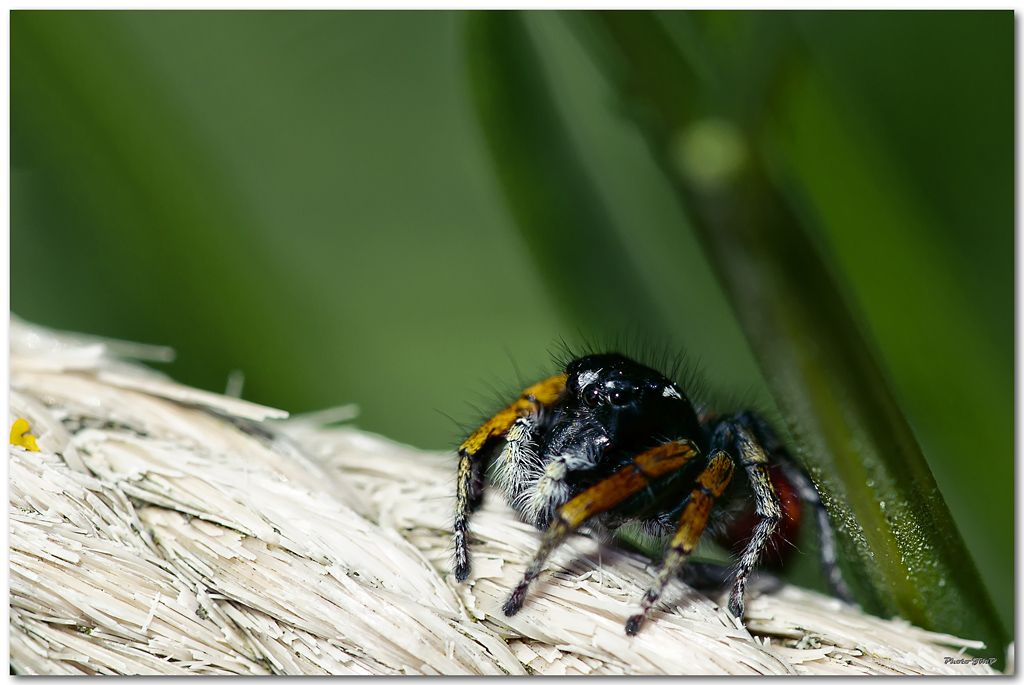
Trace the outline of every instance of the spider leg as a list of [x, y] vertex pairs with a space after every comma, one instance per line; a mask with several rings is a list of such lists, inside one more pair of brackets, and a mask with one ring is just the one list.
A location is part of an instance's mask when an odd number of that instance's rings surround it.
[[758, 521], [738, 563], [728, 604], [731, 613], [740, 619], [744, 613], [743, 596], [749, 576], [781, 520], [782, 512], [778, 495], [770, 479], [768, 471], [768, 458], [764, 448], [747, 427], [734, 420], [726, 420], [719, 424], [712, 437], [712, 450], [727, 449], [737, 457], [739, 465], [743, 467], [753, 493]]
[[558, 509], [522, 579], [504, 605], [503, 610], [506, 616], [514, 615], [521, 608], [530, 584], [541, 572], [548, 557], [570, 534], [593, 517], [609, 510], [648, 487], [650, 482], [677, 470], [700, 455], [695, 446], [683, 439], [660, 445], [638, 455], [629, 463], [575, 496]]
[[515, 401], [491, 417], [478, 428], [460, 445], [457, 475], [455, 516], [453, 525], [454, 557], [454, 571], [457, 580], [461, 582], [468, 576], [470, 570], [467, 539], [469, 514], [481, 500], [484, 482], [482, 457], [486, 445], [492, 439], [506, 434], [518, 418], [535, 413], [539, 408], [553, 405], [564, 392], [566, 381], [566, 374], [557, 374], [526, 388]]
[[646, 592], [641, 603], [641, 612], [628, 619], [625, 630], [628, 635], [635, 635], [651, 609], [658, 601], [668, 581], [677, 574], [697, 545], [706, 526], [714, 502], [720, 496], [731, 480], [734, 466], [730, 456], [719, 450], [697, 478], [697, 485], [689, 495], [680, 517], [678, 527], [654, 582]]
[[796, 463], [778, 438], [770, 424], [754, 412], [745, 412], [739, 417], [754, 433], [774, 462], [781, 467], [785, 476], [794, 486], [800, 499], [808, 505], [814, 512], [820, 550], [820, 560], [826, 579], [835, 595], [845, 601], [853, 603], [852, 595], [843, 577], [838, 563], [835, 534], [832, 528], [827, 511], [821, 501], [818, 491], [808, 474]]
[[492, 482], [504, 490], [511, 501], [520, 496], [525, 487], [527, 474], [540, 457], [536, 454], [535, 437], [540, 417], [536, 413], [517, 418], [505, 434], [505, 444], [495, 462], [492, 474]]
[[828, 583], [834, 594], [841, 599], [849, 603], [854, 603], [852, 595], [843, 577], [837, 558], [836, 538], [827, 511], [821, 501], [817, 490], [808, 476], [794, 465], [784, 463], [782, 467], [785, 474], [796, 488], [800, 499], [807, 503], [814, 511], [820, 550], [819, 549], [820, 562]]

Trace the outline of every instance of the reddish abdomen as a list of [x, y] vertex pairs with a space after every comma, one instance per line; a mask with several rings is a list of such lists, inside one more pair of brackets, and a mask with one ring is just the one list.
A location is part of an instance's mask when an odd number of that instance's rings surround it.
[[[760, 561], [761, 565], [776, 568], [781, 567], [794, 551], [801, 521], [802, 508], [796, 489], [777, 465], [770, 465], [769, 470], [769, 477], [779, 497], [782, 513], [782, 520], [769, 542]], [[749, 507], [735, 518], [718, 537], [718, 542], [728, 549], [739, 553], [752, 536], [754, 528], [758, 521], [752, 500]]]

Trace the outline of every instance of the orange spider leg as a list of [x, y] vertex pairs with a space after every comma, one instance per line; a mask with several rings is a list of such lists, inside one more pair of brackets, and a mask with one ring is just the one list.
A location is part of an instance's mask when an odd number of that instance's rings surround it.
[[561, 396], [565, 389], [567, 378], [566, 374], [557, 374], [526, 388], [515, 401], [491, 417], [472, 433], [459, 447], [459, 461], [457, 475], [456, 506], [453, 528], [455, 549], [454, 570], [456, 579], [461, 582], [468, 576], [470, 570], [467, 539], [469, 515], [482, 495], [483, 481], [483, 464], [478, 457], [489, 441], [506, 433], [517, 418], [535, 413], [539, 408], [553, 405]]
[[544, 534], [541, 545], [527, 569], [523, 577], [503, 607], [505, 615], [513, 615], [521, 608], [530, 584], [540, 573], [548, 556], [574, 531], [592, 517], [609, 510], [646, 488], [651, 481], [678, 470], [699, 455], [697, 448], [686, 440], [680, 440], [661, 445], [636, 456], [631, 462], [572, 498], [558, 509], [554, 519]]
[[720, 497], [731, 480], [734, 467], [732, 460], [723, 452], [718, 451], [697, 479], [697, 485], [689, 496], [680, 517], [678, 528], [670, 544], [669, 549], [654, 582], [644, 595], [641, 605], [641, 613], [630, 617], [626, 624], [626, 634], [635, 635], [653, 606], [659, 599], [668, 581], [677, 573], [696, 547], [706, 526], [715, 500]]

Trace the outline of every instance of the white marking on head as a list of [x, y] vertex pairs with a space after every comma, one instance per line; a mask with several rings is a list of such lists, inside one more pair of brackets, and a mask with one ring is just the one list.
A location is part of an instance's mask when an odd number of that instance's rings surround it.
[[662, 395], [664, 397], [672, 398], [677, 399], [682, 399], [681, 395], [674, 385], [669, 385], [664, 388]]
[[599, 370], [597, 371], [585, 371], [579, 374], [578, 381], [578, 386], [581, 391], [598, 379], [600, 372]]

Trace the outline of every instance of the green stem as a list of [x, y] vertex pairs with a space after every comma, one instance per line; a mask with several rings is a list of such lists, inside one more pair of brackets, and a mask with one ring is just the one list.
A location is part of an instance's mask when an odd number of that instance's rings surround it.
[[712, 118], [694, 104], [696, 74], [656, 16], [651, 13], [611, 12], [590, 15], [605, 40], [589, 43], [619, 88], [651, 150], [687, 210], [739, 318], [765, 376], [786, 418], [799, 453], [821, 490], [838, 533], [847, 573], [860, 602], [873, 613], [897, 613], [923, 627], [986, 641], [988, 653], [1001, 658], [1007, 639], [920, 449], [841, 290], [789, 202], [778, 189], [757, 146], [756, 132], [733, 117]]

